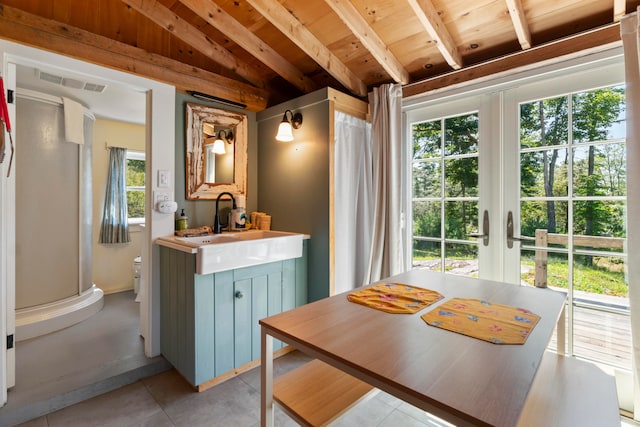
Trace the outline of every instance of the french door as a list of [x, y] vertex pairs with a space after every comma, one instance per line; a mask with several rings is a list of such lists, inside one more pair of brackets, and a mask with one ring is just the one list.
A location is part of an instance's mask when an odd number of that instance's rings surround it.
[[[631, 346], [628, 296], [625, 275], [625, 240], [626, 178], [623, 67], [620, 59], [612, 58], [593, 64], [583, 64], [564, 71], [535, 76], [515, 83], [504, 83], [473, 95], [458, 95], [405, 109], [411, 164], [412, 268], [422, 268], [531, 286], [548, 287], [568, 295], [564, 348], [567, 354], [601, 363], [619, 378], [631, 375]], [[554, 349], [559, 347], [555, 339], [549, 345]]]

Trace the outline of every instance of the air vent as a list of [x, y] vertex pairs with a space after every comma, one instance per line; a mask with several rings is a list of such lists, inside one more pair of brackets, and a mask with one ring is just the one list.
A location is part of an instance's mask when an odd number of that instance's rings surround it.
[[82, 81], [77, 79], [69, 78], [64, 77], [52, 74], [42, 71], [38, 71], [38, 76], [40, 80], [48, 82], [54, 84], [75, 89], [79, 89], [97, 93], [103, 93], [107, 87], [106, 85], [87, 82]]
[[106, 85], [90, 83], [87, 82], [84, 87], [84, 90], [100, 93], [104, 92], [105, 88], [106, 90]]
[[63, 84], [62, 83], [63, 78], [55, 75], [40, 71], [39, 76], [40, 80], [46, 81], [52, 83], [59, 85]]
[[63, 78], [62, 85], [63, 86], [72, 88], [77, 89], [81, 89], [84, 87], [85, 83], [82, 81], [74, 79], [68, 78]]

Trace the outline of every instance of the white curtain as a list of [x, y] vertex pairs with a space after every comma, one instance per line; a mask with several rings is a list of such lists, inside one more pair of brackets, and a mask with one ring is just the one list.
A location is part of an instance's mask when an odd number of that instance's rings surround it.
[[405, 271], [402, 202], [402, 161], [403, 157], [401, 108], [402, 104], [402, 85], [386, 84], [373, 90], [369, 95], [369, 102], [372, 113], [373, 169], [373, 210], [374, 214], [371, 251], [369, 263], [367, 282], [372, 282]]
[[627, 266], [631, 321], [631, 328], [633, 351], [634, 381], [634, 416], [635, 420], [640, 420], [640, 385], [638, 381], [640, 377], [640, 224], [638, 220], [640, 216], [640, 119], [640, 77], [638, 17], [637, 13], [623, 17], [621, 24], [621, 34], [623, 43], [625, 63], [626, 97], [626, 124], [627, 194]]
[[373, 209], [372, 202], [372, 170], [371, 123], [336, 110], [334, 120], [335, 158], [334, 219], [335, 217], [334, 232], [335, 262], [334, 267], [335, 293], [344, 292], [366, 284], [371, 241]]

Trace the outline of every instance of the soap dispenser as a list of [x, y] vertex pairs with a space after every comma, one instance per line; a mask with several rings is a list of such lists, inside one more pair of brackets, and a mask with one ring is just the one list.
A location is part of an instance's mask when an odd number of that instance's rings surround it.
[[181, 209], [181, 212], [176, 221], [176, 230], [184, 230], [188, 228], [188, 218], [185, 214], [183, 209]]
[[242, 231], [246, 229], [246, 219], [245, 200], [245, 196], [236, 196], [236, 207], [232, 210], [231, 214], [231, 218], [230, 229], [234, 231]]

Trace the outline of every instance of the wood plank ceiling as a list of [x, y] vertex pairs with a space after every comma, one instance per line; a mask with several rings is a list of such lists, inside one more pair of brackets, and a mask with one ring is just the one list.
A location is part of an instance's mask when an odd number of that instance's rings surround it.
[[438, 77], [443, 82], [460, 70], [523, 51], [537, 52], [528, 61], [558, 53], [535, 50], [555, 41], [586, 32], [582, 39], [565, 43], [568, 50], [608, 43], [619, 39], [616, 23], [622, 15], [635, 11], [640, 0], [213, 0], [5, 0], [0, 3], [0, 37], [131, 72], [173, 84], [181, 91], [195, 90], [243, 105], [250, 110], [257, 111], [328, 85], [363, 99], [374, 86], [391, 82], [417, 87], [417, 91], [431, 89], [429, 85], [414, 84]]

